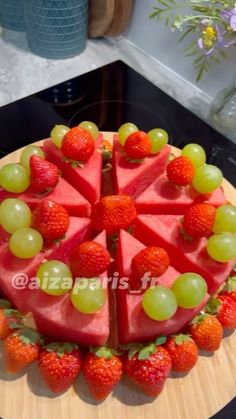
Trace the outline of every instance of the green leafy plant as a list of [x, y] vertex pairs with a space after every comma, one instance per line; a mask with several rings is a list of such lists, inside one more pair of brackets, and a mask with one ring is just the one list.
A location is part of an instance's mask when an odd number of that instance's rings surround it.
[[149, 17], [160, 21], [167, 27], [174, 31], [178, 30], [180, 33], [179, 42], [181, 42], [186, 38], [192, 38], [185, 50], [185, 56], [193, 58], [193, 65], [196, 72], [196, 80], [198, 81], [202, 78], [204, 74], [210, 70], [213, 64], [218, 64], [222, 58], [227, 59], [226, 49], [236, 45], [236, 5], [235, 0], [213, 0], [209, 1], [205, 0], [157, 0], [157, 5], [153, 7], [153, 11]]

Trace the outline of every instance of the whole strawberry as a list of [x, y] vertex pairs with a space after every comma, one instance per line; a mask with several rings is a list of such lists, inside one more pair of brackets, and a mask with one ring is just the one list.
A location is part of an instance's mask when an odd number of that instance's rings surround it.
[[103, 400], [112, 392], [114, 388], [121, 379], [123, 372], [123, 366], [122, 362], [120, 358], [115, 350], [103, 347], [98, 348], [94, 348], [92, 352], [88, 353], [85, 357], [83, 363], [83, 373], [92, 395], [96, 400]]
[[145, 132], [141, 131], [137, 131], [128, 136], [124, 146], [124, 150], [128, 158], [132, 160], [141, 160], [150, 155], [151, 151], [151, 145], [152, 147], [151, 141], [149, 137]]
[[151, 397], [155, 397], [159, 395], [163, 389], [166, 380], [170, 373], [172, 364], [170, 355], [164, 347], [153, 343], [147, 346], [141, 345], [133, 346], [125, 357], [124, 366], [124, 370], [132, 381], [146, 394]]
[[75, 380], [79, 375], [81, 371], [81, 355], [77, 345], [68, 343], [51, 343], [44, 347], [41, 352], [39, 358], [39, 368], [42, 375], [47, 385], [52, 392], [57, 393], [61, 393], [66, 391], [73, 384]]
[[59, 176], [59, 172], [57, 167], [52, 163], [47, 161], [39, 156], [33, 155], [30, 159], [30, 179], [31, 185], [30, 187], [33, 192], [38, 193], [48, 193], [52, 191], [56, 186], [58, 182]]
[[106, 196], [96, 203], [92, 211], [92, 223], [95, 230], [99, 231], [106, 230], [108, 234], [112, 234], [116, 233], [121, 229], [127, 229], [134, 221], [136, 217], [136, 211], [134, 203], [131, 197], [127, 195], [112, 195], [110, 196]]
[[6, 365], [6, 370], [10, 373], [18, 373], [26, 367], [38, 359], [40, 346], [40, 339], [39, 335], [35, 330], [27, 328], [22, 327], [22, 328], [10, 334], [4, 341], [3, 345], [5, 353]]
[[20, 322], [21, 318], [21, 316], [19, 312], [18, 311], [11, 308], [11, 304], [6, 300], [4, 300], [0, 299], [0, 340], [3, 340], [14, 330], [11, 328], [11, 324], [14, 323]]
[[227, 295], [231, 297], [236, 303], [236, 276], [230, 276], [225, 286], [221, 292], [222, 295]]
[[58, 240], [64, 237], [69, 227], [69, 216], [65, 208], [51, 200], [45, 200], [38, 205], [33, 211], [32, 216], [32, 225], [35, 229], [39, 231], [45, 240], [52, 241]]
[[61, 149], [65, 157], [73, 161], [83, 162], [87, 162], [92, 155], [95, 149], [95, 142], [91, 133], [87, 130], [81, 127], [74, 127], [63, 137]]
[[200, 314], [194, 318], [190, 325], [190, 333], [195, 342], [199, 348], [209, 352], [213, 352], [219, 349], [223, 335], [223, 329], [221, 324], [215, 316], [206, 314]]
[[131, 266], [132, 272], [132, 276], [130, 280], [130, 285], [132, 289], [136, 289], [140, 288], [142, 284], [141, 280], [146, 273], [150, 272], [150, 276], [153, 278], [157, 277], [161, 275], [166, 271], [170, 264], [169, 257], [167, 253], [163, 248], [157, 247], [147, 247], [139, 252], [132, 260]]
[[213, 226], [214, 224], [216, 211], [215, 207], [210, 204], [206, 203], [200, 203], [191, 206], [187, 211], [184, 217], [183, 222], [183, 227], [188, 236], [193, 237], [191, 238], [208, 237], [212, 232]]
[[231, 296], [227, 295], [220, 295], [215, 298], [216, 297], [212, 297], [209, 301], [206, 310], [208, 313], [215, 314], [217, 319], [221, 324], [223, 328], [235, 329], [236, 327], [236, 302]]
[[174, 158], [172, 161], [170, 161], [167, 167], [167, 174], [169, 181], [179, 186], [185, 186], [190, 185], [194, 177], [195, 171], [194, 166], [192, 162], [189, 158], [184, 156]]
[[81, 277], [85, 277], [90, 278], [98, 275], [104, 272], [108, 269], [110, 262], [110, 255], [108, 251], [100, 244], [93, 241], [86, 241], [81, 244], [76, 248], [71, 256], [70, 261], [70, 267], [72, 271], [74, 277], [80, 278]]
[[180, 334], [172, 336], [169, 336], [164, 346], [169, 353], [171, 357], [172, 361], [172, 370], [175, 372], [189, 372], [195, 365], [197, 361], [198, 357], [198, 348], [196, 344], [192, 338], [189, 335]]

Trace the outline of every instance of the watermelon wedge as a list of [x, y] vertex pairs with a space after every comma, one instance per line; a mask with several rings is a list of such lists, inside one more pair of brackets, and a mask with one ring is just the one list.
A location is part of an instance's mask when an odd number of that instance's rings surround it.
[[[98, 313], [92, 314], [83, 314], [74, 309], [74, 308], [70, 301], [70, 295], [69, 293], [61, 297], [50, 296], [39, 290], [32, 298], [31, 301], [33, 317], [40, 332], [58, 340], [76, 342], [83, 346], [96, 345], [104, 345], [108, 339], [109, 333], [109, 304], [108, 291], [107, 294], [107, 300], [105, 305]], [[106, 235], [104, 231], [93, 240], [105, 246], [106, 246]], [[102, 279], [107, 277], [107, 273], [101, 274], [101, 279]]]
[[171, 263], [174, 267], [182, 273], [187, 272], [195, 272], [203, 276], [208, 285], [208, 291], [210, 294], [214, 293], [227, 278], [231, 271], [235, 262], [223, 263], [217, 262], [208, 256], [206, 249], [207, 239], [203, 238], [191, 241], [186, 240], [180, 233], [180, 216], [172, 215], [139, 215], [136, 221], [135, 232], [135, 236], [143, 241], [147, 246], [154, 245], [164, 247], [167, 251], [169, 255]]
[[[89, 237], [90, 231], [90, 219], [84, 218], [70, 217], [70, 225], [66, 235], [66, 238], [58, 244], [54, 244], [50, 247], [46, 248], [45, 251], [40, 253], [35, 257], [31, 259], [20, 259], [12, 255], [8, 248], [8, 243], [3, 243], [0, 247], [0, 289], [5, 296], [11, 301], [11, 303], [23, 313], [31, 311], [32, 307], [31, 298], [37, 290], [29, 289], [26, 284], [30, 284], [30, 280], [35, 276], [38, 266], [46, 259], [55, 259], [60, 260], [66, 263], [75, 247], [80, 243]], [[26, 288], [20, 289], [14, 286], [13, 279], [16, 275], [21, 276], [23, 282]]]
[[94, 203], [100, 199], [101, 189], [102, 167], [102, 161], [101, 146], [103, 138], [102, 134], [100, 134], [96, 142], [95, 150], [92, 156], [86, 164], [82, 167], [73, 168], [69, 162], [64, 162], [65, 159], [60, 149], [55, 146], [51, 139], [45, 139], [43, 149], [45, 153], [46, 159], [52, 162], [60, 168], [63, 177], [91, 203]]
[[64, 179], [60, 177], [58, 183], [56, 187], [52, 192], [45, 196], [35, 196], [29, 191], [24, 192], [26, 193], [18, 194], [10, 193], [0, 188], [0, 202], [7, 198], [19, 198], [25, 202], [33, 209], [41, 202], [50, 199], [63, 206], [68, 212], [72, 216], [89, 217], [91, 212], [91, 206], [89, 202], [74, 188]]
[[163, 148], [161, 152], [145, 159], [141, 164], [128, 162], [123, 153], [122, 148], [118, 141], [117, 135], [114, 136], [113, 161], [113, 171], [114, 193], [119, 194], [128, 194], [134, 198], [136, 198], [155, 180], [163, 173], [166, 167], [169, 154], [170, 154], [171, 147], [167, 145]]
[[[139, 294], [130, 292], [127, 290], [121, 290], [117, 289], [117, 312], [119, 339], [121, 343], [140, 342], [154, 339], [161, 334], [171, 334], [179, 332], [204, 306], [210, 296], [207, 295], [201, 305], [193, 309], [185, 309], [179, 308], [175, 314], [171, 319], [161, 322], [152, 320], [147, 316], [142, 307], [142, 300], [143, 296]], [[141, 250], [146, 246], [125, 231], [120, 231], [117, 259], [117, 268], [121, 276], [129, 276], [131, 269], [130, 269], [132, 258]], [[158, 283], [167, 287], [171, 286], [180, 273], [170, 266], [164, 274], [158, 278]]]
[[140, 195], [136, 198], [135, 203], [138, 214], [184, 214], [190, 205], [197, 203], [204, 202], [210, 203], [216, 207], [226, 204], [227, 201], [222, 188], [219, 188], [211, 194], [199, 194], [192, 188], [178, 188], [170, 182], [165, 174], [164, 174], [154, 182]]

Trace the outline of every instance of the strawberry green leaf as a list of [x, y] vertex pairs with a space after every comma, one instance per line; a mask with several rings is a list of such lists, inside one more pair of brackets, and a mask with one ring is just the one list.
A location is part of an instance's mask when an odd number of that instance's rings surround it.
[[194, 317], [192, 321], [191, 320], [190, 324], [196, 324], [200, 323], [205, 319], [207, 315], [203, 313], [204, 314], [200, 314]]
[[150, 344], [139, 351], [138, 358], [140, 360], [144, 360], [149, 358], [149, 356], [150, 356], [156, 352], [156, 347], [155, 343], [152, 343]]
[[11, 307], [11, 303], [7, 300], [3, 299], [0, 299], [0, 308], [3, 309], [9, 309]]
[[16, 310], [10, 308], [8, 309], [4, 309], [3, 312], [6, 317], [13, 317], [21, 319], [22, 317], [22, 315]]
[[97, 356], [101, 358], [110, 359], [115, 355], [120, 355], [122, 354], [118, 351], [117, 351], [114, 349], [106, 347], [91, 347], [90, 350], [93, 353]]
[[129, 351], [128, 358], [129, 360], [133, 359], [134, 356], [144, 348], [144, 345], [142, 344], [136, 343], [138, 344], [133, 344], [130, 349]]
[[219, 307], [221, 304], [221, 303], [217, 298], [213, 297], [211, 297], [205, 309], [206, 313], [214, 315], [215, 314], [217, 314]]
[[165, 336], [160, 336], [156, 339], [155, 344], [157, 345], [161, 345], [165, 343], [167, 339], [167, 337]]
[[176, 344], [179, 345], [183, 344], [185, 342], [189, 341], [190, 337], [188, 334], [180, 334], [176, 335], [173, 337]]
[[135, 159], [129, 158], [127, 155], [126, 157], [127, 161], [130, 163], [138, 164], [142, 164], [144, 160], [145, 159]]
[[27, 345], [31, 344], [35, 344], [34, 345], [38, 342], [39, 342], [39, 336], [38, 332], [32, 329], [28, 328], [24, 328], [24, 329], [20, 331], [19, 336], [20, 340]]
[[236, 289], [236, 276], [231, 276], [233, 277], [229, 277], [229, 278], [226, 285], [225, 290], [229, 291], [230, 292], [235, 291]]

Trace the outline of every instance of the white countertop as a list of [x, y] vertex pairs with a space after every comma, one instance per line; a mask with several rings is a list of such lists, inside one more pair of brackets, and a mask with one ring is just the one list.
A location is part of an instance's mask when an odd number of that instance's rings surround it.
[[133, 68], [197, 115], [206, 120], [211, 106], [211, 98], [198, 88], [184, 79], [164, 65], [159, 61], [148, 55], [144, 51], [139, 49], [122, 37], [107, 39], [88, 40], [87, 47], [85, 51], [80, 55], [71, 59], [61, 60], [50, 60], [39, 57], [31, 53], [27, 45], [25, 34], [6, 30], [4, 30], [0, 42], [0, 106], [2, 106], [63, 81], [87, 72], [116, 60], [121, 60]]

